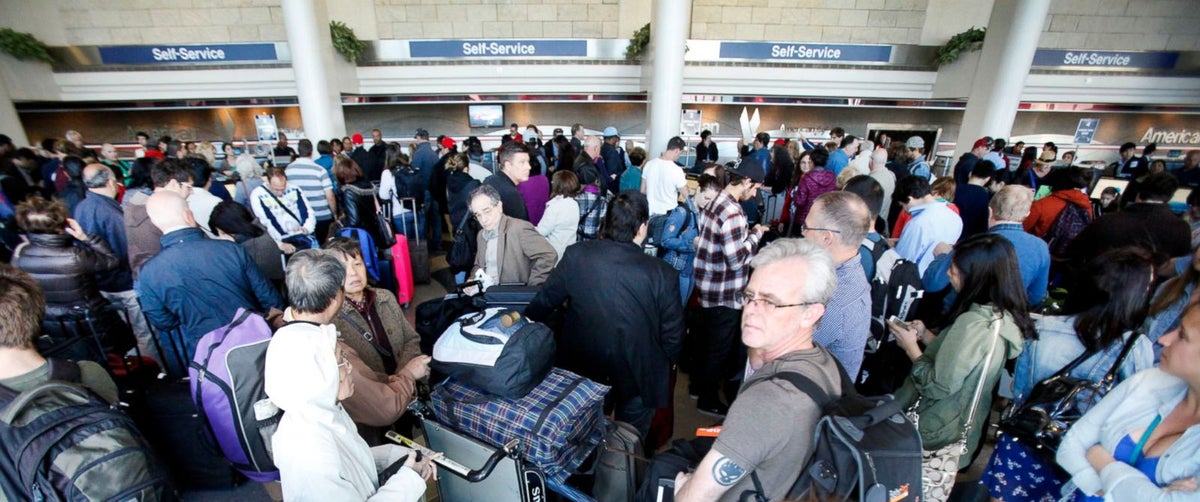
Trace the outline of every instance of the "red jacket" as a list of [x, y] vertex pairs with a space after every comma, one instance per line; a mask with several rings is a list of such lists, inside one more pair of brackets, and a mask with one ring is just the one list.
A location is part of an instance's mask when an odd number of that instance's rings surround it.
[[1030, 213], [1024, 221], [1023, 225], [1026, 231], [1039, 237], [1044, 237], [1066, 204], [1073, 203], [1087, 210], [1089, 217], [1094, 217], [1090, 198], [1084, 193], [1078, 190], [1071, 189], [1054, 192], [1036, 201], [1032, 205]]

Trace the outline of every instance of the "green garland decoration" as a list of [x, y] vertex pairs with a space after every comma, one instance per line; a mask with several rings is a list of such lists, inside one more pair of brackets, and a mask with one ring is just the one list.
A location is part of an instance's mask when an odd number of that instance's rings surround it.
[[47, 45], [29, 33], [20, 32], [4, 27], [0, 32], [0, 52], [4, 52], [20, 60], [29, 61], [39, 61], [49, 63], [54, 63], [56, 59], [49, 53]]
[[946, 44], [938, 48], [935, 54], [934, 63], [939, 66], [951, 63], [957, 60], [962, 53], [974, 51], [978, 50], [982, 47], [986, 32], [986, 28], [973, 27], [965, 31], [955, 35], [948, 40]]
[[650, 24], [648, 23], [633, 33], [633, 35], [630, 39], [625, 54], [626, 60], [637, 60], [642, 58], [650, 41]]
[[352, 28], [341, 22], [335, 21], [330, 21], [330, 31], [334, 48], [348, 61], [355, 64], [362, 59], [362, 54], [366, 47], [366, 43], [358, 38]]

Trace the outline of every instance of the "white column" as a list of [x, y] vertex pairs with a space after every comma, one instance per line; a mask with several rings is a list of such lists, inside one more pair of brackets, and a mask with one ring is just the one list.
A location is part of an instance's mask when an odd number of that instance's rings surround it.
[[338, 88], [328, 71], [334, 67], [333, 60], [335, 56], [328, 25], [329, 21], [324, 0], [282, 0], [282, 8], [305, 135], [313, 141], [346, 135], [345, 121]]
[[961, 128], [957, 140], [956, 153], [968, 152], [976, 139], [983, 136], [1007, 138], [1011, 132], [1021, 95], [1047, 16], [1051, 0], [997, 0], [993, 6], [988, 23], [986, 38], [981, 52], [979, 65], [969, 94]]
[[649, 134], [647, 144], [648, 156], [656, 157], [663, 152], [669, 139], [680, 134], [680, 121], [684, 58], [686, 43], [690, 30], [692, 0], [655, 0], [652, 19], [650, 53], [647, 61], [643, 66], [643, 72], [650, 72], [648, 91]]
[[12, 140], [14, 145], [19, 148], [30, 145], [12, 100], [9, 95], [6, 82], [4, 78], [0, 78], [0, 134], [7, 134]]

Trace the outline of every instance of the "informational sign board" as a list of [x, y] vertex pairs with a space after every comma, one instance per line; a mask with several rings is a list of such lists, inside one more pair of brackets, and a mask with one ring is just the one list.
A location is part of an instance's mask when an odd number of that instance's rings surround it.
[[1074, 143], [1086, 145], [1087, 144], [1091, 144], [1098, 128], [1099, 120], [1098, 118], [1084, 118], [1080, 120], [1074, 135]]
[[680, 128], [681, 126], [681, 135], [686, 136], [698, 136], [702, 128], [702, 111], [697, 109], [683, 109], [681, 113]]
[[1039, 67], [1047, 67], [1081, 69], [1174, 69], [1181, 54], [1177, 52], [1135, 52], [1038, 49], [1035, 54], [1032, 66]]
[[255, 126], [256, 126], [258, 142], [274, 143], [278, 141], [278, 131], [275, 116], [270, 114], [255, 115]]
[[888, 45], [870, 45], [828, 44], [801, 42], [761, 42], [721, 41], [719, 49], [719, 60], [767, 60], [780, 62], [879, 63], [887, 63], [891, 60], [892, 47]]
[[246, 44], [165, 45], [111, 46], [98, 47], [102, 64], [183, 64], [255, 61], [275, 61], [279, 59], [274, 43], [252, 43]]
[[475, 58], [490, 59], [494, 58], [569, 57], [588, 58], [588, 44], [586, 40], [577, 40], [563, 39], [559, 40], [547, 39], [516, 40], [506, 39], [496, 40], [480, 39], [460, 40], [417, 40], [409, 41], [409, 53], [411, 58]]

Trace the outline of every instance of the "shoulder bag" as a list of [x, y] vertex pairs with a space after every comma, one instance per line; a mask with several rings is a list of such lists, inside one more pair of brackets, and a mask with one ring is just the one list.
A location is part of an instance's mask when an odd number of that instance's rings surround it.
[[1000, 421], [1000, 430], [1020, 442], [1050, 456], [1054, 455], [1068, 429], [1077, 421], [1116, 385], [1116, 377], [1129, 353], [1142, 334], [1132, 332], [1125, 342], [1119, 355], [1107, 373], [1100, 379], [1096, 381], [1071, 376], [1071, 372], [1098, 352], [1086, 351], [1055, 374], [1037, 383], [1032, 389], [1027, 399], [1020, 405], [1011, 405], [1005, 412]]
[[[968, 452], [968, 437], [971, 430], [979, 400], [983, 391], [983, 387], [990, 371], [991, 361], [999, 341], [999, 332], [1002, 322], [1002, 316], [992, 321], [991, 345], [987, 354], [982, 371], [976, 385], [969, 410], [967, 420], [964, 424], [960, 439], [935, 451], [922, 451], [922, 484], [923, 500], [930, 502], [944, 502], [948, 499], [956, 477], [960, 457]], [[905, 413], [914, 424], [920, 423], [917, 411], [920, 401], [919, 396], [917, 402]]]

